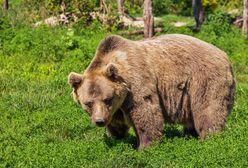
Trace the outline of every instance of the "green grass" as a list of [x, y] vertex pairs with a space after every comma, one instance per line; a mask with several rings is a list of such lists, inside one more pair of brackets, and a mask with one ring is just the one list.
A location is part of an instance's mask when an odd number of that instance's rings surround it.
[[[133, 130], [130, 131], [130, 136], [123, 140], [111, 140], [106, 137], [104, 128], [97, 128], [92, 125], [88, 116], [73, 101], [70, 88], [67, 82], [67, 75], [72, 71], [81, 72], [86, 68], [94, 54], [98, 42], [109, 33], [95, 25], [93, 28], [85, 29], [75, 27], [70, 29], [64, 28], [53, 29], [42, 27], [34, 29], [26, 26], [20, 27], [14, 27], [4, 22], [5, 28], [0, 27], [0, 148], [0, 167], [248, 167], [248, 44], [241, 36], [240, 30], [224, 25], [217, 25], [212, 19], [204, 25], [199, 33], [194, 34], [187, 27], [175, 28], [165, 22], [165, 33], [182, 33], [192, 35], [216, 45], [228, 53], [234, 69], [238, 85], [237, 86], [236, 102], [231, 115], [228, 120], [225, 130], [202, 141], [194, 138], [187, 138], [182, 136], [182, 128], [177, 125], [166, 125], [164, 129], [164, 135], [161, 143], [155, 143], [151, 148], [141, 151], [134, 150], [135, 138]], [[183, 18], [172, 16], [164, 16], [164, 20], [171, 18], [172, 21]], [[138, 37], [128, 37], [134, 40]]]

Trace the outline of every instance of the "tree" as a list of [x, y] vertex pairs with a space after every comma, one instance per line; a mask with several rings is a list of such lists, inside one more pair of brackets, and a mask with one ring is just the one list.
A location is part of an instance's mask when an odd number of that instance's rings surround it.
[[125, 0], [117, 0], [118, 8], [118, 12], [120, 17], [124, 16], [124, 4]]
[[196, 25], [194, 29], [194, 31], [198, 31], [204, 20], [204, 12], [202, 2], [202, 0], [192, 0], [193, 8], [193, 12], [196, 23]]
[[243, 29], [243, 34], [247, 39], [248, 37], [248, 0], [244, 0], [244, 2], [243, 0], [244, 4], [243, 19], [243, 26], [242, 31]]
[[107, 15], [108, 14], [109, 14], [108, 8], [106, 4], [105, 0], [100, 0], [100, 9], [102, 12], [102, 13]]
[[6, 12], [7, 11], [9, 7], [9, 3], [8, 0], [4, 0], [3, 3], [3, 8]]
[[152, 37], [154, 33], [154, 20], [152, 10], [152, 0], [144, 0], [143, 18], [144, 22], [144, 37], [147, 38]]

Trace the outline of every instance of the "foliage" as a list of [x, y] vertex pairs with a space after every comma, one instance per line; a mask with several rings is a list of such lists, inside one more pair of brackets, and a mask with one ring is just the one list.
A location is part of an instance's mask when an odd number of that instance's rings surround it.
[[[44, 20], [52, 16], [58, 16], [62, 13], [66, 14], [67, 17], [70, 23], [76, 22], [80, 22], [82, 24], [87, 25], [91, 24], [94, 20], [100, 20], [102, 23], [102, 18], [92, 16], [103, 12], [103, 8], [102, 8], [99, 0], [39, 0], [35, 1], [31, 0], [16, 0], [14, 1], [10, 1], [10, 9], [8, 13], [12, 18], [12, 22], [18, 25], [24, 23], [36, 23], [42, 20]], [[192, 16], [192, 0], [153, 0], [153, 8], [154, 16], [161, 16], [167, 14], [171, 14], [187, 16]], [[211, 13], [214, 9], [219, 8], [223, 8], [223, 10], [230, 10], [236, 8], [242, 11], [242, 2], [238, 0], [204, 0], [203, 5], [205, 6], [205, 10]], [[105, 25], [110, 30], [112, 29], [117, 30], [120, 26], [118, 20], [117, 5], [116, 0], [105, 0], [107, 8], [109, 12], [106, 17], [107, 17]], [[142, 16], [142, 12], [143, 0], [125, 0], [125, 12], [132, 17]], [[62, 4], [64, 1], [64, 7]]]
[[204, 30], [210, 33], [214, 33], [217, 36], [222, 36], [222, 35], [227, 33], [232, 30], [231, 22], [232, 18], [231, 15], [224, 13], [216, 12], [213, 14], [209, 14], [206, 18]]
[[218, 0], [203, 0], [202, 3], [204, 7], [209, 6], [213, 6], [214, 7], [218, 5]]
[[219, 0], [221, 5], [226, 6], [230, 9], [231, 7], [232, 9], [235, 8], [233, 9], [238, 8], [243, 6], [243, 1], [241, 0]]
[[153, 3], [153, 10], [155, 15], [159, 15], [172, 14], [178, 14], [189, 15], [191, 14], [192, 2], [188, 0], [184, 1], [178, 0], [164, 0], [162, 1], [158, 0], [154, 0]]
[[[11, 5], [10, 9], [9, 14], [16, 18], [17, 22], [22, 22], [35, 23], [35, 22], [49, 18], [51, 16], [58, 16], [62, 13], [69, 15], [68, 19], [73, 19], [71, 15], [73, 14], [76, 17], [80, 20], [84, 20], [82, 21], [86, 24], [89, 24], [92, 20], [91, 12], [94, 12], [98, 10], [99, 6], [99, 4], [97, 0], [80, 0], [82, 1], [74, 0], [39, 0], [35, 1], [31, 0], [20, 0], [16, 1], [10, 1], [10, 5]], [[64, 6], [62, 8], [62, 2], [64, 2]]]

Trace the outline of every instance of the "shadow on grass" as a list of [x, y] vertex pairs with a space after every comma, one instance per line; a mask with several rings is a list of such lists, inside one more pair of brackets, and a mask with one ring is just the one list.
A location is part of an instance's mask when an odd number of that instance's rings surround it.
[[121, 143], [130, 144], [135, 150], [137, 147], [137, 143], [136, 136], [132, 135], [128, 135], [128, 136], [122, 139], [117, 139], [108, 137], [105, 133], [104, 138], [104, 140], [108, 147], [111, 148], [116, 146]]
[[174, 126], [166, 126], [166, 127], [163, 131], [163, 135], [168, 138], [171, 139], [173, 139], [177, 137], [177, 138], [181, 138], [184, 137], [182, 130], [181, 130]]
[[167, 125], [163, 132], [164, 137], [166, 137], [168, 139], [181, 138], [185, 138], [183, 139], [187, 140], [194, 138], [192, 139], [198, 139], [198, 136], [193, 134], [191, 135], [187, 134], [186, 136], [184, 133], [182, 126], [179, 126], [179, 127], [176, 125], [169, 125], [168, 127]]
[[[121, 143], [130, 144], [131, 144], [134, 149], [138, 148], [137, 147], [137, 141], [136, 136], [132, 135], [129, 134], [126, 138], [122, 139], [116, 139], [108, 137], [105, 133], [104, 138], [104, 140], [108, 147], [111, 148], [116, 146]], [[169, 139], [180, 138], [181, 138], [185, 137], [182, 130], [179, 128], [175, 126], [166, 126], [166, 127], [163, 131], [163, 136]], [[190, 136], [187, 138], [185, 139], [191, 138], [195, 138]]]

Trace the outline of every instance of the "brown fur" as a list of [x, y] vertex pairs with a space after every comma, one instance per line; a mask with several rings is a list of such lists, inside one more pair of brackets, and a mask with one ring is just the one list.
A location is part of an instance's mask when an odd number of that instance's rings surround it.
[[[177, 123], [182, 124], [185, 129], [184, 133], [199, 136], [203, 138], [210, 133], [218, 131], [222, 129], [231, 110], [234, 101], [235, 83], [231, 66], [228, 61], [227, 55], [222, 51], [210, 44], [189, 36], [174, 34], [176, 35], [167, 35], [142, 41], [131, 41], [118, 36], [112, 36], [104, 40], [99, 46], [95, 56], [91, 63], [84, 73], [83, 77], [78, 77], [83, 80], [78, 87], [78, 80], [72, 81], [77, 78], [71, 74], [69, 77], [69, 83], [74, 87], [74, 98], [82, 104], [88, 100], [98, 102], [101, 110], [97, 112], [103, 116], [108, 116], [106, 126], [110, 136], [121, 138], [125, 136], [130, 126], [134, 128], [137, 136], [140, 148], [148, 146], [154, 140], [159, 140], [162, 134], [163, 126], [164, 122]], [[113, 105], [114, 107], [110, 109], [106, 108], [106, 104], [102, 103], [106, 94], [117, 95], [114, 99]], [[94, 123], [94, 110], [89, 110], [82, 105], [92, 116]], [[86, 80], [91, 81], [91, 84], [84, 84]], [[90, 89], [93, 93], [88, 93]]]

